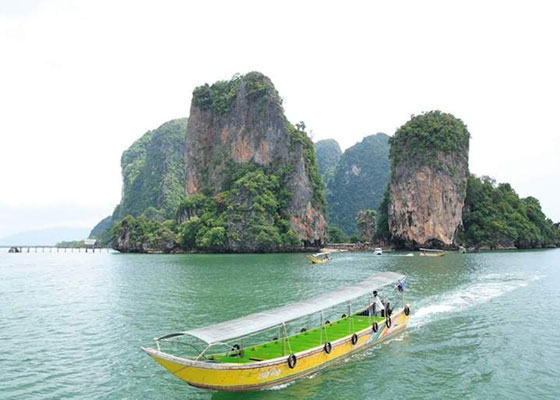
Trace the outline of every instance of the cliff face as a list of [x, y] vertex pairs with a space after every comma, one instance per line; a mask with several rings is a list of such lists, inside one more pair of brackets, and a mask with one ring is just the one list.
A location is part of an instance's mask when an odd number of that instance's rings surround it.
[[331, 180], [329, 180], [327, 193], [329, 224], [339, 227], [348, 235], [357, 233], [356, 217], [359, 211], [370, 209], [377, 210], [383, 199], [389, 177], [389, 136], [383, 133], [365, 137], [361, 142], [347, 149], [342, 155]]
[[333, 139], [327, 139], [325, 140], [321, 140], [315, 143], [316, 158], [317, 158], [319, 172], [325, 184], [327, 184], [334, 174], [336, 168], [342, 154], [339, 144]]
[[454, 244], [458, 229], [462, 224], [462, 214], [467, 187], [469, 134], [463, 122], [449, 114], [434, 111], [414, 117], [399, 129], [391, 139], [391, 176], [389, 194], [389, 231], [397, 245], [409, 248], [420, 247], [446, 247]]
[[106, 243], [110, 240], [110, 233], [109, 231], [112, 225], [112, 216], [108, 216], [102, 220], [97, 224], [94, 227], [91, 231], [89, 235], [89, 239], [96, 239], [101, 242]]
[[185, 136], [187, 125], [187, 118], [169, 121], [154, 130], [148, 132], [135, 142], [122, 154], [121, 163], [123, 181], [122, 198], [113, 215], [114, 221], [128, 215], [138, 216], [148, 211], [149, 217], [157, 219], [173, 218], [184, 193], [184, 166]]
[[[281, 100], [271, 81], [261, 73], [253, 72], [246, 75], [195, 89], [190, 113], [185, 152], [186, 188], [187, 199], [196, 194], [212, 198], [218, 195], [222, 204], [227, 210], [212, 213], [219, 222], [214, 228], [223, 228], [225, 236], [221, 248], [226, 251], [256, 251], [255, 247], [265, 250], [273, 250], [287, 245], [285, 240], [273, 240], [263, 247], [255, 244], [257, 237], [283, 235], [296, 236], [300, 241], [309, 244], [319, 244], [325, 235], [324, 199], [312, 142], [305, 133], [303, 124], [293, 127], [284, 116]], [[268, 232], [268, 227], [274, 228], [272, 232]]]
[[174, 218], [177, 209], [184, 195], [184, 164], [185, 136], [187, 125], [187, 118], [167, 121], [158, 128], [147, 132], [122, 153], [121, 164], [123, 183], [121, 203], [114, 209], [113, 215], [104, 219], [94, 227], [90, 235], [103, 242], [107, 242], [111, 239], [109, 231], [113, 224], [128, 215], [137, 216], [144, 215], [149, 218], [160, 221], [165, 219]]

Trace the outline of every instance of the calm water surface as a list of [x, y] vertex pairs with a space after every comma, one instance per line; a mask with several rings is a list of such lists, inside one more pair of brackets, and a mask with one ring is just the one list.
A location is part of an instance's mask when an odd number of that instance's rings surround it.
[[[375, 255], [363, 253], [335, 255], [331, 264], [315, 267], [307, 264], [302, 254], [265, 255], [140, 255], [65, 253], [0, 254], [0, 399], [393, 399], [424, 398], [467, 399], [560, 399], [560, 254], [559, 250], [500, 252], [461, 255], [452, 253], [440, 258], [404, 257], [400, 254]], [[247, 393], [215, 393], [192, 388], [165, 371], [140, 350], [140, 346], [151, 345], [153, 337], [247, 314], [326, 292], [342, 285], [354, 283], [377, 271], [401, 271], [408, 275], [407, 296], [414, 310], [408, 330], [396, 338], [300, 381], [270, 390]]]

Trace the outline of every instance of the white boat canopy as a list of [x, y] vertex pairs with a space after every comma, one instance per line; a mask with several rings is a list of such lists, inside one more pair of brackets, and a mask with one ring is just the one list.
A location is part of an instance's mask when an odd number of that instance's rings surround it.
[[209, 326], [178, 333], [170, 334], [162, 337], [157, 340], [186, 335], [193, 336], [209, 344], [222, 342], [260, 332], [309, 315], [317, 313], [340, 304], [346, 303], [405, 278], [403, 274], [391, 272], [381, 272], [357, 284], [346, 286], [322, 295], [299, 302], [262, 312], [255, 313], [247, 316]]

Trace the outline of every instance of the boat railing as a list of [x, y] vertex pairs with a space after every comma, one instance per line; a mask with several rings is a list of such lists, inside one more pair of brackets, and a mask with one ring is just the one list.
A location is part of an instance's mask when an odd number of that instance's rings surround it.
[[[349, 335], [355, 330], [353, 315], [357, 315], [369, 309], [375, 301], [372, 292], [363, 290], [362, 295], [352, 296], [345, 287], [345, 295], [352, 298], [335, 304], [331, 301], [329, 306], [323, 308], [315, 307], [327, 297], [322, 296], [259, 313], [240, 319], [224, 322], [197, 330], [171, 333], [155, 339], [157, 350], [162, 352], [160, 344], [181, 337], [185, 337], [186, 341], [181, 341], [177, 345], [185, 344], [197, 352], [193, 356], [188, 357], [197, 360], [204, 358], [211, 349], [222, 346], [226, 349], [225, 353], [241, 350], [244, 344], [250, 347], [271, 341], [270, 332], [276, 330], [277, 334], [272, 340], [281, 340], [283, 352], [291, 353], [290, 337], [310, 329], [320, 328], [319, 345], [326, 343], [328, 339], [328, 331], [325, 326], [331, 322], [327, 318], [338, 321], [347, 317]], [[287, 317], [291, 316], [299, 310], [300, 303], [303, 308], [311, 306], [318, 310], [307, 314], [302, 314], [298, 317], [281, 321], [278, 313], [285, 312]], [[388, 283], [382, 286], [378, 286], [379, 298], [386, 304], [395, 299], [386, 289], [392, 286]], [[239, 331], [244, 333], [238, 336], [231, 335], [231, 330], [235, 331], [244, 323], [254, 326], [254, 330], [244, 328]], [[400, 292], [394, 304], [393, 310], [397, 308], [400, 299], [404, 308], [404, 291]], [[187, 336], [206, 344], [202, 350], [190, 342]], [[260, 322], [259, 318], [280, 320], [274, 325]], [[371, 323], [375, 317], [371, 312], [363, 314], [369, 316]], [[399, 279], [406, 279], [402, 274]], [[397, 284], [393, 289], [399, 288]], [[360, 305], [355, 308], [356, 303]]]

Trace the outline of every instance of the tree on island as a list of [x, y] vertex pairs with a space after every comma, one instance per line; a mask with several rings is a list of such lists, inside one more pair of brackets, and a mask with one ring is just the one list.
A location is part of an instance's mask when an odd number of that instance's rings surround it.
[[370, 242], [374, 241], [374, 237], [376, 232], [376, 221], [377, 211], [370, 209], [366, 210], [360, 210], [357, 215], [356, 219], [360, 238], [364, 242]]

